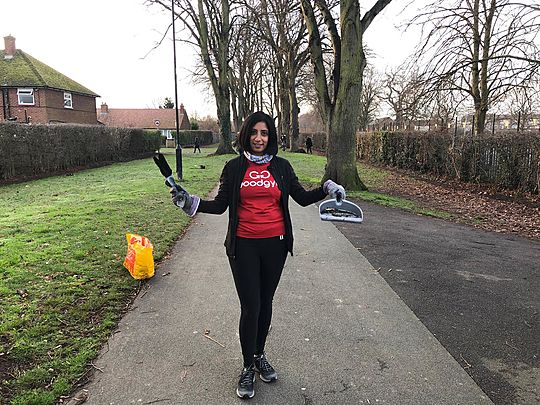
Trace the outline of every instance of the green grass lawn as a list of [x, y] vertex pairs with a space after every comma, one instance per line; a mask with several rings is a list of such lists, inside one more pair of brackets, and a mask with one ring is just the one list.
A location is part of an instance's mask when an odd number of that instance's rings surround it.
[[[90, 361], [94, 358], [140, 286], [122, 266], [127, 248], [126, 232], [142, 234], [153, 242], [155, 260], [161, 259], [188, 224], [188, 217], [170, 203], [170, 197], [163, 178], [150, 158], [81, 172], [68, 176], [58, 176], [0, 188], [0, 295], [2, 303], [0, 307], [0, 370], [2, 382], [0, 389], [3, 405], [9, 396], [13, 404], [53, 404], [58, 397], [69, 393], [73, 385], [88, 369]], [[206, 153], [194, 155], [189, 151], [184, 153], [184, 186], [192, 192], [203, 196], [215, 186], [225, 161], [233, 156], [207, 157]], [[166, 156], [174, 168], [174, 154]]]
[[[346, 198], [356, 198], [382, 205], [390, 207], [402, 209], [424, 215], [442, 218], [450, 218], [450, 214], [439, 211], [424, 209], [413, 202], [402, 198], [387, 195], [371, 191], [349, 191]], [[318, 184], [324, 172], [324, 167], [327, 159], [324, 156], [285, 153], [285, 157], [291, 161], [301, 182]], [[357, 165], [360, 176], [365, 185], [370, 189], [377, 189], [383, 182], [389, 173], [382, 169], [369, 166], [359, 162]]]
[[[62, 395], [68, 395], [91, 368], [91, 363], [140, 288], [141, 282], [135, 281], [122, 266], [127, 247], [125, 236], [127, 232], [144, 235], [153, 242], [155, 261], [162, 259], [189, 223], [188, 217], [172, 205], [164, 180], [150, 158], [80, 172], [70, 175], [53, 177], [19, 184], [0, 187], [0, 379], [0, 403], [25, 404], [54, 404]], [[192, 193], [204, 196], [216, 185], [223, 166], [233, 155], [214, 157], [206, 156], [214, 150], [203, 149], [203, 153], [194, 155], [190, 150], [183, 152], [184, 186]], [[308, 184], [319, 184], [324, 171], [325, 157], [279, 152], [291, 161], [301, 182]], [[353, 196], [414, 210], [413, 203], [365, 192]], [[360, 166], [361, 179], [371, 188], [385, 177], [384, 171]], [[170, 165], [174, 168], [174, 151], [166, 150]]]

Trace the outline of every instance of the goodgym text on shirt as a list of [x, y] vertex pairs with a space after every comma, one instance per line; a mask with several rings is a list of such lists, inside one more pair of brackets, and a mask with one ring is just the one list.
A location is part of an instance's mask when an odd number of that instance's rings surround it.
[[272, 188], [276, 186], [275, 180], [268, 180], [271, 176], [270, 172], [266, 170], [260, 172], [252, 171], [248, 173], [250, 180], [246, 180], [241, 183], [241, 187], [257, 187]]

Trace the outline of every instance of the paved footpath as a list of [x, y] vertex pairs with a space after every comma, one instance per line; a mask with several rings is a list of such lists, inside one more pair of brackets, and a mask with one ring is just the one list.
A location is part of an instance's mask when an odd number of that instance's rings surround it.
[[[256, 395], [248, 404], [296, 405], [367, 404], [476, 404], [491, 404], [490, 400], [393, 291], [371, 265], [331, 223], [319, 221], [316, 205], [302, 208], [293, 203], [291, 207], [295, 234], [295, 257], [289, 257], [275, 299], [273, 321], [266, 352], [279, 373], [279, 381], [267, 385], [257, 378], [255, 387]], [[247, 403], [236, 397], [235, 389], [242, 361], [238, 339], [239, 304], [223, 246], [227, 216], [199, 214], [186, 234], [176, 245], [169, 259], [160, 265], [145, 291], [141, 292], [95, 363], [97, 370], [92, 381], [85, 387], [88, 391], [87, 404], [236, 404]]]

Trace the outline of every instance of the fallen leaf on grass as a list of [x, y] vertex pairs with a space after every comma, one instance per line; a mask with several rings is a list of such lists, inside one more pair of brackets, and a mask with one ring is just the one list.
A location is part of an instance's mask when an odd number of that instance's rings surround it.
[[22, 297], [22, 298], [26, 298], [28, 296], [28, 292], [25, 290], [21, 289], [17, 289], [16, 291], [18, 295]]

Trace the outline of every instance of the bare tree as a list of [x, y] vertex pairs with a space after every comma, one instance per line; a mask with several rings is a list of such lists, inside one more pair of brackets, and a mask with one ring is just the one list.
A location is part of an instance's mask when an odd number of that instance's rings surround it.
[[210, 131], [214, 133], [219, 133], [220, 128], [218, 120], [214, 117], [210, 115], [207, 115], [203, 117], [201, 117], [196, 114], [192, 114], [191, 118], [190, 116], [190, 121], [192, 120], [198, 124], [199, 128], [199, 130], [205, 130]]
[[364, 75], [360, 101], [360, 109], [358, 119], [358, 128], [365, 131], [374, 119], [379, 107], [382, 94], [381, 93], [381, 82], [374, 68], [369, 65], [364, 71]]
[[512, 120], [517, 126], [518, 120], [520, 129], [529, 129], [533, 116], [540, 113], [540, 90], [539, 81], [537, 80], [526, 86], [514, 88], [508, 95], [504, 103], [506, 112], [507, 110], [512, 117]]
[[525, 84], [539, 72], [540, 68], [538, 40], [538, 34], [540, 27], [540, 9], [536, 0], [524, 0], [517, 2], [510, 0], [454, 0], [450, 2], [435, 1], [424, 7], [420, 13], [410, 21], [409, 25], [418, 24], [423, 28], [423, 36], [415, 56], [419, 63], [427, 66], [425, 73], [435, 90], [448, 90], [465, 94], [471, 99], [474, 106], [475, 126], [474, 130], [478, 133], [484, 132], [487, 113], [492, 105], [502, 100], [511, 89]]
[[464, 101], [463, 97], [458, 92], [457, 94], [451, 91], [440, 90], [432, 93], [428, 93], [427, 104], [426, 104], [429, 111], [429, 115], [430, 120], [435, 120], [436, 126], [439, 130], [448, 130], [455, 119]]
[[[318, 115], [317, 120], [322, 123], [324, 114], [318, 96], [315, 84], [316, 80], [312, 63], [303, 66], [299, 76], [298, 97], [301, 103], [306, 104], [314, 113]], [[329, 88], [329, 93], [332, 94], [333, 90], [333, 80], [332, 76], [333, 66], [333, 51], [328, 39], [325, 37], [325, 33], [323, 32], [321, 37], [321, 41], [323, 57], [323, 64], [326, 76], [330, 79]], [[321, 19], [320, 25], [324, 23]], [[319, 131], [324, 132], [324, 129]]]
[[298, 122], [299, 106], [297, 91], [299, 76], [302, 68], [308, 60], [307, 39], [306, 27], [300, 9], [299, 0], [243, 0], [243, 4], [250, 10], [251, 17], [256, 23], [251, 26], [253, 35], [266, 44], [270, 50], [274, 67], [269, 75], [276, 80], [273, 105], [276, 111], [280, 133], [286, 136], [290, 141], [290, 147], [294, 150], [298, 148], [299, 130]]
[[[231, 12], [231, 0], [174, 0], [176, 17], [183, 25], [188, 37], [181, 39], [195, 46], [199, 53], [200, 58], [208, 76], [216, 101], [218, 119], [220, 123], [220, 142], [216, 154], [234, 153], [231, 142], [230, 92], [229, 75], [229, 43], [231, 36], [232, 25], [230, 16]], [[158, 4], [171, 11], [171, 2], [163, 0], [146, 0], [146, 4]]]
[[414, 69], [408, 69], [403, 66], [400, 66], [386, 73], [386, 76], [383, 84], [384, 88], [381, 97], [392, 109], [395, 116], [395, 122], [398, 128], [406, 128], [412, 121], [423, 118], [422, 110], [427, 101], [424, 84]]
[[299, 116], [299, 125], [302, 132], [314, 133], [317, 132], [324, 132], [325, 128], [322, 122], [320, 114], [314, 109], [310, 107], [310, 110], [303, 114]]
[[[334, 7], [325, 0], [300, 0], [309, 35], [309, 48], [315, 75], [315, 86], [328, 135], [327, 162], [324, 179], [330, 178], [344, 185], [347, 189], [354, 190], [367, 189], [358, 174], [356, 163], [356, 131], [358, 122], [363, 72], [366, 65], [366, 60], [363, 47], [363, 34], [377, 15], [389, 4], [392, 0], [379, 0], [361, 17], [359, 0], [340, 0], [340, 22], [339, 26], [333, 13]], [[322, 39], [316, 16], [315, 8], [319, 10], [324, 19], [324, 28], [328, 31], [333, 49], [333, 59], [332, 76], [328, 78], [324, 64]]]
[[[236, 31], [235, 40], [231, 47], [232, 61], [230, 73], [230, 80], [232, 101], [233, 121], [237, 132], [243, 120], [250, 114], [256, 110], [261, 110], [264, 96], [263, 89], [267, 67], [266, 59], [271, 51], [265, 44], [252, 34], [252, 27], [255, 22], [252, 16], [245, 11], [247, 10], [242, 10], [242, 19], [239, 23]], [[266, 57], [261, 58], [262, 54]]]

